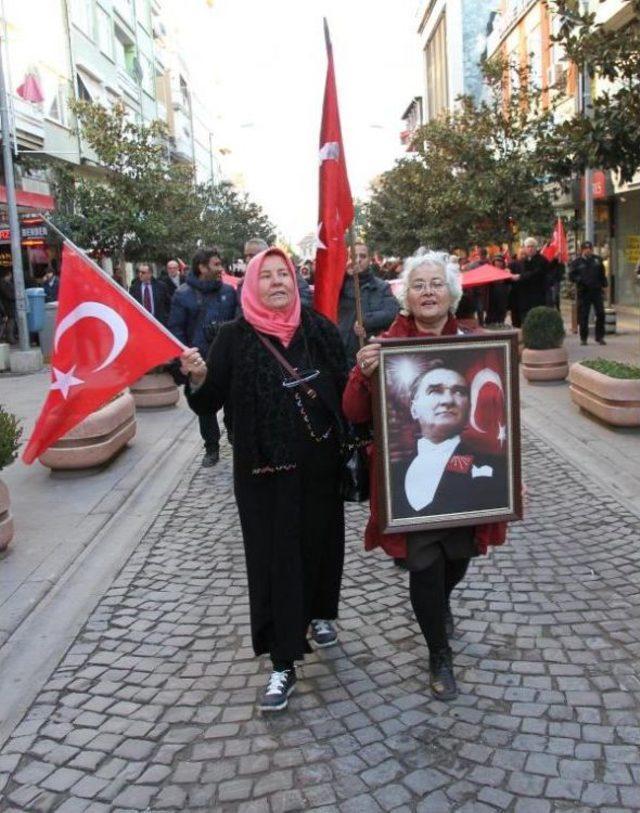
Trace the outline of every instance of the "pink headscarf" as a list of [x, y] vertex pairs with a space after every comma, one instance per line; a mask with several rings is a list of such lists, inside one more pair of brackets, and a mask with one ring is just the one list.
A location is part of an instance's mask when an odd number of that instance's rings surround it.
[[[269, 248], [255, 256], [248, 264], [244, 278], [241, 293], [241, 304], [244, 318], [258, 331], [278, 338], [284, 346], [288, 347], [301, 321], [301, 305], [294, 266], [287, 254], [279, 248]], [[284, 260], [290, 272], [294, 285], [294, 295], [292, 304], [285, 310], [273, 310], [264, 305], [260, 299], [258, 290], [259, 274], [265, 258], [271, 255], [277, 255]]]

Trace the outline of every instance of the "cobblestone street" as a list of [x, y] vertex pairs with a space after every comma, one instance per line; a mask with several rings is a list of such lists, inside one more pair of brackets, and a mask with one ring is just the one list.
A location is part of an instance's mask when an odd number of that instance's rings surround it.
[[442, 811], [536, 813], [555, 811], [631, 811], [640, 809], [640, 575], [639, 520], [530, 433], [525, 435], [524, 469], [530, 497], [526, 521], [513, 527], [508, 545], [473, 563], [453, 602], [458, 634], [453, 644], [461, 695], [449, 705], [432, 700], [427, 690], [425, 645], [410, 612], [407, 579], [383, 554], [364, 554], [361, 541], [365, 509], [350, 505], [339, 645], [313, 654], [298, 671], [300, 680], [287, 712], [266, 719], [255, 709], [256, 696], [265, 685], [268, 664], [252, 657], [242, 547], [232, 495], [229, 450], [215, 470], [202, 470], [197, 459], [83, 629], [0, 755], [1, 811], [246, 811]]

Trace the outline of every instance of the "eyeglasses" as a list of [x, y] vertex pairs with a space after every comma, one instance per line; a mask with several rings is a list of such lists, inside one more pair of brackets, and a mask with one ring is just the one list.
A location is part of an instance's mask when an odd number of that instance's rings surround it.
[[447, 287], [447, 283], [445, 281], [436, 279], [429, 283], [422, 281], [417, 281], [409, 285], [409, 289], [413, 292], [420, 294], [430, 291], [436, 293], [440, 293]]

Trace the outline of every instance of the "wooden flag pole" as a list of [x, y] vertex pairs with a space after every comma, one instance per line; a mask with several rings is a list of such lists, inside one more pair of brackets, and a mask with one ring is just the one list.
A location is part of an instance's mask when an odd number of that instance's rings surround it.
[[[349, 249], [353, 272], [354, 288], [356, 311], [356, 323], [364, 329], [364, 324], [362, 311], [361, 290], [360, 288], [359, 273], [356, 269], [357, 267], [357, 261], [355, 247], [355, 233], [353, 223], [349, 226], [348, 235]], [[362, 348], [365, 343], [365, 337], [359, 334], [358, 339], [359, 347]]]

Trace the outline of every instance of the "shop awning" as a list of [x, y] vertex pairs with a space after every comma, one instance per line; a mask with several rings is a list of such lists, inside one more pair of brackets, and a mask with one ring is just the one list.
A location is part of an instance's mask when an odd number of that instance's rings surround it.
[[[40, 210], [49, 211], [55, 209], [55, 199], [51, 196], [39, 193], [27, 192], [20, 190], [16, 190], [16, 198], [18, 206], [40, 211]], [[7, 204], [7, 193], [5, 185], [0, 185], [0, 204]]]

